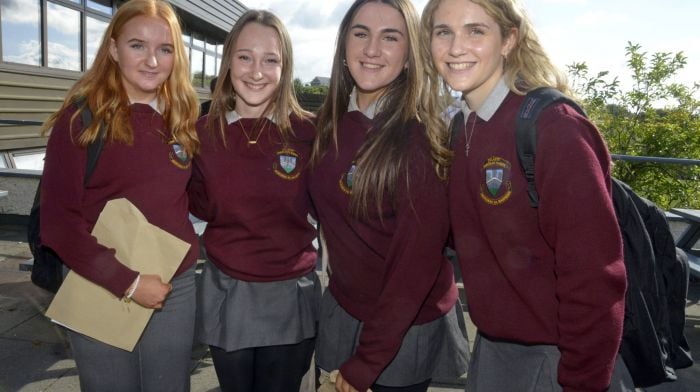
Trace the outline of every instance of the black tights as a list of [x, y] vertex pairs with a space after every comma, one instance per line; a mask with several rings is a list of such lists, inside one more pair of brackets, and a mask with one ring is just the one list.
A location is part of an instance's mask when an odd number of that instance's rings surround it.
[[315, 339], [311, 338], [296, 344], [249, 348], [228, 352], [218, 347], [210, 346], [210, 350], [219, 382], [222, 392], [281, 392], [298, 391], [303, 377], [308, 370], [314, 349]]

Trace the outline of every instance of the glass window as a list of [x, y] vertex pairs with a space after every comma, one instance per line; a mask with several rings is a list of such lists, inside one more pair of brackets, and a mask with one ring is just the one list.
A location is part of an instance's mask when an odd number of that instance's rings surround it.
[[207, 54], [205, 57], [205, 65], [204, 82], [204, 86], [208, 88], [210, 84], [211, 79], [217, 76], [216, 67], [216, 61], [214, 56]]
[[77, 71], [81, 71], [80, 32], [80, 12], [47, 1], [47, 23], [48, 67]]
[[201, 39], [200, 39], [193, 35], [192, 44], [193, 47], [202, 48], [204, 48], [204, 41]]
[[32, 151], [27, 151], [15, 152], [11, 153], [12, 160], [14, 161], [14, 165], [16, 169], [39, 170], [43, 170], [44, 162], [45, 151], [41, 150], [34, 150]]
[[203, 87], [203, 78], [202, 80], [203, 72], [203, 58], [204, 54], [201, 50], [193, 49], [191, 51], [191, 72], [192, 82], [195, 87]]
[[7, 160], [5, 156], [5, 153], [0, 152], [0, 168], [8, 168], [8, 165]]
[[188, 46], [191, 45], [191, 37], [189, 33], [183, 31], [182, 38], [184, 45]]
[[0, 8], [2, 36], [2, 61], [41, 66], [42, 62], [41, 39], [41, 12], [39, 0], [2, 0], [0, 3]]
[[96, 0], [98, 1], [91, 0], [87, 0], [87, 4], [88, 8], [90, 8], [99, 12], [100, 12], [111, 15], [113, 11], [112, 8], [112, 1], [110, 0]]
[[86, 26], [87, 34], [86, 39], [87, 49], [86, 47], [87, 57], [86, 68], [89, 68], [93, 62], [105, 31], [107, 29], [108, 23], [91, 17], [86, 17]]

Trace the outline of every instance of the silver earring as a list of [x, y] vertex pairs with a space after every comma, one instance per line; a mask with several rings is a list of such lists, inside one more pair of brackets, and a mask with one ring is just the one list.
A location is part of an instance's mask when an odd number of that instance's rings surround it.
[[345, 57], [342, 61], [344, 66], [347, 67], [348, 65], [346, 60]]

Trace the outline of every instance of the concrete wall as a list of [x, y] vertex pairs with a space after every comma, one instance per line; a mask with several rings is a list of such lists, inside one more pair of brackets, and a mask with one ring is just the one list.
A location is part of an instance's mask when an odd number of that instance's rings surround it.
[[32, 206], [39, 181], [41, 173], [41, 171], [9, 169], [0, 169], [0, 190], [8, 191], [7, 197], [0, 198], [0, 215], [11, 215], [28, 216]]

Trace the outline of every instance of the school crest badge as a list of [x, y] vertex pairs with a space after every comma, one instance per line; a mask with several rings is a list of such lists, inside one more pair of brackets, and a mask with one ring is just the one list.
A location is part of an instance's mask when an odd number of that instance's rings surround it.
[[169, 155], [169, 160], [177, 167], [181, 169], [188, 169], [191, 165], [191, 160], [186, 152], [176, 140], [172, 140], [168, 143], [170, 148]]
[[284, 148], [276, 153], [276, 159], [273, 165], [273, 172], [280, 177], [287, 180], [294, 180], [300, 176], [300, 171], [298, 167], [299, 155], [294, 149], [288, 148]]
[[342, 175], [339, 181], [339, 185], [342, 191], [348, 195], [352, 194], [352, 188], [354, 175], [356, 171], [356, 164], [353, 162], [351, 166], [347, 172]]
[[496, 206], [504, 203], [512, 196], [511, 167], [510, 162], [500, 157], [490, 157], [482, 167], [482, 182], [480, 186], [480, 195], [482, 200], [491, 205]]

